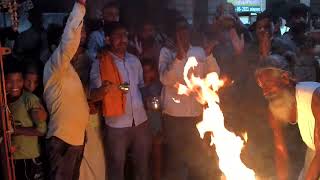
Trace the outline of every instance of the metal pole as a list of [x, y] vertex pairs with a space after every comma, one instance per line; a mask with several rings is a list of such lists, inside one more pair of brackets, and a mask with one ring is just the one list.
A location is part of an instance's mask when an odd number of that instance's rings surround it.
[[0, 76], [0, 106], [1, 116], [0, 133], [1, 131], [0, 138], [1, 136], [2, 140], [0, 143], [0, 159], [2, 166], [3, 176], [4, 180], [16, 180], [15, 176], [14, 165], [12, 150], [11, 139], [11, 135], [13, 131], [12, 128], [11, 120], [9, 114], [7, 103], [6, 92], [5, 84], [4, 71], [3, 64], [3, 60], [2, 56], [11, 52], [12, 51], [8, 48], [2, 48], [0, 43], [0, 71], [1, 69]]

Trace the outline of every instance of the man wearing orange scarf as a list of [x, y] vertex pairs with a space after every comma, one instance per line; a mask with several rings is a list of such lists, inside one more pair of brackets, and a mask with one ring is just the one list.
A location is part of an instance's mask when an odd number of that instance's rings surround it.
[[[126, 154], [128, 151], [132, 152], [132, 157], [135, 165], [134, 169], [135, 179], [142, 180], [148, 180], [148, 175], [149, 167], [148, 163], [151, 149], [151, 137], [152, 137], [143, 103], [142, 97], [139, 89], [144, 85], [142, 67], [138, 58], [131, 54], [127, 53], [128, 39], [128, 33], [125, 27], [118, 23], [111, 23], [105, 31], [106, 38], [110, 47], [106, 48], [93, 63], [90, 76], [91, 80], [91, 90], [90, 97], [94, 100], [102, 100], [102, 110], [106, 125], [105, 132], [105, 141], [107, 152], [108, 172], [109, 180], [124, 180], [124, 169], [126, 158]], [[127, 84], [128, 90], [123, 89], [123, 84]]]

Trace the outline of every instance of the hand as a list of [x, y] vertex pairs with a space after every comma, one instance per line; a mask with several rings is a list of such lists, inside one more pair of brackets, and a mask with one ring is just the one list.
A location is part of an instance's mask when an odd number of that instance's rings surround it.
[[100, 86], [99, 91], [103, 96], [108, 93], [112, 85], [113, 84], [109, 81], [103, 81], [101, 87]]
[[259, 44], [259, 49], [261, 57], [267, 57], [269, 54], [271, 50], [271, 37], [269, 33], [268, 32], [264, 32], [261, 36]]
[[233, 27], [229, 32], [229, 33], [233, 47], [234, 47], [235, 53], [237, 55], [241, 55], [243, 52], [245, 43], [244, 40], [244, 35], [242, 34], [241, 33], [240, 38], [238, 35], [235, 29]]
[[137, 35], [134, 39], [134, 41], [135, 47], [139, 54], [140, 56], [143, 52], [143, 50], [141, 42], [139, 41]]
[[40, 106], [42, 107], [32, 109], [31, 112], [31, 116], [34, 120], [41, 121], [46, 121], [47, 119], [47, 113], [44, 108], [45, 107]]
[[183, 43], [183, 39], [181, 38], [183, 38], [181, 34], [180, 33], [176, 33], [177, 39], [177, 53], [176, 58], [180, 60], [182, 60], [186, 58], [186, 54], [187, 54], [184, 48]]

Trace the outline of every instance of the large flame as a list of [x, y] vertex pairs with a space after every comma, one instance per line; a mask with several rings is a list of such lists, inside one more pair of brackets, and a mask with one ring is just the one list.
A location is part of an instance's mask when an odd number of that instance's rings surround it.
[[192, 67], [193, 70], [198, 64], [197, 60], [193, 57], [190, 57], [187, 62], [185, 66], [183, 76], [184, 74], [185, 85], [177, 84], [178, 94], [183, 95], [181, 94], [189, 95], [192, 93], [196, 94], [197, 99], [202, 105], [207, 105], [203, 112], [203, 120], [197, 124], [197, 128], [200, 134], [200, 138], [204, 138], [205, 132], [212, 132], [211, 145], [215, 144], [217, 154], [219, 158], [219, 166], [224, 175], [227, 180], [238, 180], [239, 178], [245, 180], [255, 180], [255, 175], [254, 171], [246, 167], [242, 162], [240, 156], [244, 143], [242, 139], [226, 129], [224, 125], [224, 117], [222, 112], [219, 106], [219, 97], [217, 93], [218, 89], [223, 86], [224, 82], [220, 80], [218, 74], [214, 72], [207, 75], [205, 79], [197, 77], [196, 78], [192, 72], [189, 79], [189, 71]]

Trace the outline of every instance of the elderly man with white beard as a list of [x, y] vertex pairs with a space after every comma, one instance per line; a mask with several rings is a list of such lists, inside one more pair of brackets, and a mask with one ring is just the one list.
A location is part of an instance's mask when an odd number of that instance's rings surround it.
[[261, 88], [265, 97], [269, 103], [269, 109], [270, 113], [269, 120], [270, 125], [273, 131], [275, 144], [275, 156], [277, 175], [280, 180], [284, 180], [288, 179], [288, 168], [289, 164], [288, 159], [288, 155], [281, 126], [284, 124], [298, 124], [301, 136], [308, 149], [306, 153], [304, 167], [300, 174], [299, 179], [316, 180], [320, 178], [320, 83], [312, 82], [296, 82], [290, 71], [290, 63], [286, 59], [281, 56], [276, 55], [272, 55], [267, 57], [261, 66], [257, 69], [256, 74], [257, 83]]

